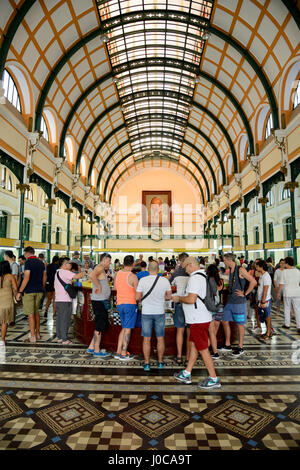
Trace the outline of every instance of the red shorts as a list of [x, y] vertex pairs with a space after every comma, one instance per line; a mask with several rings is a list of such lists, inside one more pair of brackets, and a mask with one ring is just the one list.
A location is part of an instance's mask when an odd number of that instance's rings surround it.
[[208, 323], [194, 324], [190, 324], [190, 338], [189, 340], [194, 343], [197, 350], [197, 351], [201, 351], [206, 349], [208, 348], [209, 328], [210, 322], [206, 322]]

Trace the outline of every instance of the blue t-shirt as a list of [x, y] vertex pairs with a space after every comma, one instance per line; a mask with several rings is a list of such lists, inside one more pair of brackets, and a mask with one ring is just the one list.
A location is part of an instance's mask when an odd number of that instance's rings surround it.
[[138, 280], [139, 280], [144, 277], [149, 276], [149, 272], [147, 271], [141, 271], [136, 274], [138, 278]]
[[24, 290], [25, 293], [39, 293], [43, 292], [43, 275], [45, 268], [44, 263], [35, 257], [31, 257], [25, 261], [25, 271], [30, 270], [30, 276], [29, 281]]

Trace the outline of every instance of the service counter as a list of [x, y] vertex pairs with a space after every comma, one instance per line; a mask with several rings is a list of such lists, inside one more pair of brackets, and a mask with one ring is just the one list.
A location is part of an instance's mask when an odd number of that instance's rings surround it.
[[[77, 310], [74, 319], [74, 331], [75, 337], [85, 345], [89, 345], [92, 338], [95, 327], [95, 323], [93, 317], [93, 311], [90, 297], [91, 293], [91, 287], [79, 287]], [[111, 300], [111, 310], [109, 315], [110, 327], [106, 332], [102, 334], [101, 344], [101, 348], [113, 352], [117, 350], [118, 337], [121, 330], [121, 327], [116, 309], [116, 292], [112, 289]], [[166, 316], [165, 341], [165, 356], [172, 356], [176, 355], [176, 329], [173, 324], [173, 314], [167, 311]], [[142, 345], [143, 339], [141, 335], [141, 328], [137, 327], [132, 330], [129, 348], [130, 352], [136, 355], [142, 355]], [[225, 342], [224, 332], [222, 324], [220, 324], [217, 339], [218, 347], [222, 346]], [[231, 330], [231, 342], [233, 343], [237, 337], [237, 330], [235, 322], [230, 322]], [[155, 333], [153, 332], [151, 343], [151, 353], [153, 354], [156, 349], [156, 342]], [[226, 289], [224, 292], [224, 302], [226, 299]], [[183, 350], [185, 354], [185, 343]]]

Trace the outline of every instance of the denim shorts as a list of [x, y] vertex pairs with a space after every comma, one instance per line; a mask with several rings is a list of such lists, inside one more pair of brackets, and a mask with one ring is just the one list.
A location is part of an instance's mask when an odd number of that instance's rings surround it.
[[156, 337], [164, 337], [165, 327], [165, 314], [150, 315], [146, 314], [142, 315], [142, 336], [148, 338], [152, 336], [152, 330], [154, 326]]
[[184, 328], [185, 326], [185, 318], [183, 308], [181, 303], [175, 303], [174, 314], [174, 326], [177, 328]]
[[119, 304], [121, 305], [117, 305], [117, 309], [120, 316], [120, 317], [122, 328], [133, 329], [134, 329], [136, 325], [137, 313], [137, 305], [135, 304]]
[[270, 300], [267, 302], [267, 306], [264, 308], [258, 307], [258, 311], [259, 317], [260, 322], [265, 322], [265, 319], [270, 317], [271, 314], [272, 300]]
[[222, 321], [233, 321], [237, 323], [237, 324], [244, 325], [247, 323], [247, 305], [246, 303], [238, 304], [233, 304], [227, 303], [225, 307], [224, 308]]

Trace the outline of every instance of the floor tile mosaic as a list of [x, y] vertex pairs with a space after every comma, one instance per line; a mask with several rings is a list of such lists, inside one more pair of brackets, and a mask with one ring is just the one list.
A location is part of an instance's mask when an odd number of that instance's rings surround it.
[[199, 389], [197, 383], [207, 375], [200, 357], [193, 370], [191, 386], [179, 383], [173, 378], [173, 372], [180, 370], [173, 357], [165, 357], [166, 369], [160, 372], [156, 368], [157, 359], [152, 358], [153, 368], [146, 376], [142, 368], [143, 358], [138, 356], [128, 364], [112, 359], [102, 361], [86, 355], [84, 345], [77, 341], [70, 347], [63, 348], [57, 343], [55, 335], [55, 322], [50, 318], [42, 320], [42, 340], [34, 345], [23, 342], [28, 336], [27, 320], [18, 314], [16, 327], [9, 329], [6, 345], [0, 352], [0, 450], [18, 449], [51, 450], [185, 450], [295, 450], [300, 448], [300, 361], [295, 360], [295, 355], [300, 347], [300, 337], [297, 333], [294, 320], [288, 334], [281, 328], [283, 313], [272, 322], [277, 333], [269, 344], [264, 344], [252, 333], [253, 321], [249, 319], [245, 340], [245, 354], [238, 359], [225, 354], [214, 364], [223, 386], [216, 391], [207, 392]]

